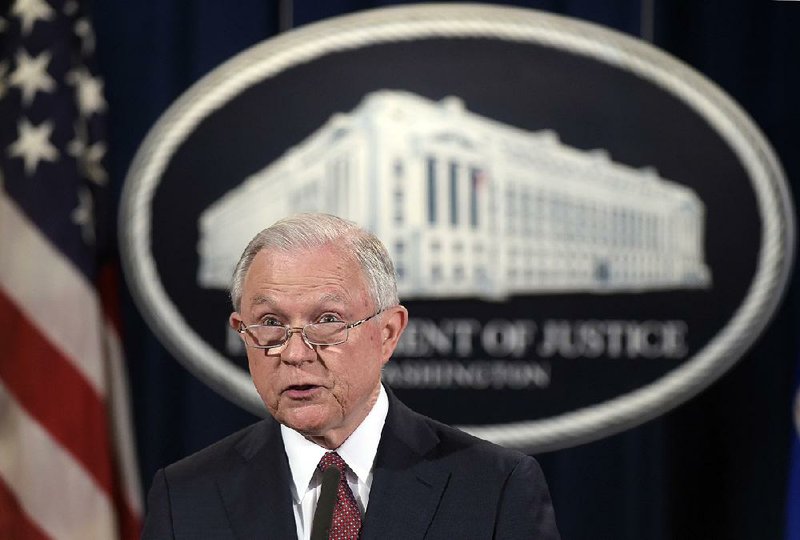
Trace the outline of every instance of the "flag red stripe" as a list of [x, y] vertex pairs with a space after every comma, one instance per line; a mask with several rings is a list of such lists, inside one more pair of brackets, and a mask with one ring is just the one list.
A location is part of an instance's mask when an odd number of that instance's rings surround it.
[[[122, 484], [121, 478], [117, 476], [113, 485], [113, 490], [111, 494], [112, 503], [117, 513], [117, 526], [120, 540], [139, 540], [142, 526], [141, 518], [135, 510], [131, 507]], [[119, 470], [118, 464], [112, 461], [116, 470]]]
[[0, 290], [0, 342], [4, 345], [3, 358], [0, 362], [0, 377], [17, 400], [55, 439], [81, 463], [102, 489], [110, 495], [112, 491], [111, 448], [104, 402], [71, 363], [63, 357], [62, 352], [52, 346]]
[[[108, 334], [108, 345], [107, 358], [109, 365], [110, 390], [107, 409], [115, 438], [111, 464], [116, 472], [112, 501], [117, 510], [118, 528], [120, 540], [139, 540], [142, 523], [142, 511], [141, 490], [133, 447], [134, 443], [131, 420], [128, 414], [128, 397], [125, 386], [127, 377], [120, 381], [120, 377], [124, 376], [124, 359], [122, 355], [121, 345], [113, 327], [113, 323], [109, 322], [106, 327]], [[119, 407], [115, 400], [123, 400], [123, 407]], [[122, 375], [116, 370], [123, 370]]]
[[[119, 461], [120, 456], [115, 453], [113, 457], [114, 468], [118, 473], [112, 495], [113, 503], [118, 512], [118, 527], [121, 540], [138, 540], [141, 529], [141, 515], [132, 507], [123, 483], [126, 481], [124, 468]], [[111, 264], [104, 264], [100, 269], [97, 286], [104, 312], [111, 328], [119, 334], [121, 330], [121, 324], [118, 287], [118, 268]], [[123, 421], [119, 417], [115, 421]], [[108, 356], [114, 354], [109, 351]], [[110, 400], [116, 396], [109, 396]], [[114, 361], [110, 357], [108, 361]]]
[[15, 496], [9, 489], [5, 482], [0, 477], [0, 538], [6, 539], [23, 540], [49, 540], [49, 537], [24, 513]]
[[122, 491], [116, 484], [112, 499], [113, 504], [117, 512], [118, 527], [120, 540], [139, 540], [142, 525], [140, 517], [136, 514], [125, 499]]
[[121, 321], [119, 301], [119, 292], [118, 287], [119, 271], [116, 265], [108, 263], [100, 267], [97, 286], [104, 314], [116, 330], [118, 335], [120, 335], [122, 326]]

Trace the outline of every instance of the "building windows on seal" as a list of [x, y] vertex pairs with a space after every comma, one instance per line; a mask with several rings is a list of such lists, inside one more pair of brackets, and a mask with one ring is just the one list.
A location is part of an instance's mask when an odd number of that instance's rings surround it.
[[456, 97], [434, 102], [407, 92], [383, 90], [368, 95], [351, 113], [338, 113], [299, 144], [212, 205], [200, 216], [199, 283], [208, 287], [227, 287], [232, 268], [247, 240], [264, 225], [264, 215], [271, 220], [302, 211], [328, 212], [357, 222], [376, 233], [391, 249], [398, 268], [400, 294], [403, 298], [468, 297], [491, 298], [553, 292], [631, 291], [709, 287], [712, 279], [704, 260], [705, 207], [693, 190], [660, 176], [652, 168], [638, 169], [613, 161], [604, 150], [581, 150], [562, 143], [552, 131], [530, 132], [470, 113]]

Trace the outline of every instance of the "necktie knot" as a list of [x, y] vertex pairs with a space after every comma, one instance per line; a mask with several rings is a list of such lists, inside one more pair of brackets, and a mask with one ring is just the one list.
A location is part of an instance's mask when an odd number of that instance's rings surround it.
[[347, 468], [347, 464], [345, 462], [336, 452], [326, 452], [320, 460], [318, 467], [323, 472], [331, 466], [334, 466], [344, 473]]

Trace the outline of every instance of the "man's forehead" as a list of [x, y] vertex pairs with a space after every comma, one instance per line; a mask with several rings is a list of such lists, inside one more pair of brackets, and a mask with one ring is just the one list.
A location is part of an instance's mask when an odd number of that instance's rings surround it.
[[311, 248], [285, 250], [263, 249], [257, 253], [245, 277], [243, 296], [248, 298], [251, 305], [276, 305], [285, 300], [287, 293], [295, 297], [302, 297], [304, 301], [320, 304], [347, 304], [362, 297], [369, 297], [367, 281], [362, 268], [355, 258], [349, 252], [334, 244], [328, 244]]
[[266, 262], [279, 259], [295, 259], [299, 260], [311, 257], [322, 257], [329, 258], [334, 261], [350, 263], [358, 265], [357, 259], [352, 252], [339, 243], [333, 242], [327, 242], [323, 244], [310, 246], [273, 247], [271, 246], [265, 246], [256, 253], [256, 257]]
[[352, 253], [333, 243], [308, 248], [278, 249], [263, 248], [256, 254], [247, 274], [260, 273], [267, 271], [273, 274], [285, 272], [304, 277], [326, 279], [334, 277], [344, 280], [358, 279], [363, 280], [365, 276], [362, 268], [357, 259]]

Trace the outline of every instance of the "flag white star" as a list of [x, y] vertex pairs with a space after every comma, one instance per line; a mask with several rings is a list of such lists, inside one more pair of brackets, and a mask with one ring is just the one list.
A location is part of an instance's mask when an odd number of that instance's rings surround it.
[[47, 67], [53, 57], [47, 50], [34, 58], [28, 55], [26, 51], [21, 50], [16, 54], [17, 68], [10, 74], [10, 78], [11, 85], [21, 88], [24, 105], [30, 105], [38, 91], [51, 92], [55, 89], [55, 81], [50, 76], [47, 71]]
[[81, 18], [76, 21], [74, 28], [75, 34], [81, 38], [81, 43], [82, 53], [87, 56], [92, 55], [95, 49], [95, 36], [91, 25], [86, 18]]
[[102, 164], [102, 160], [107, 150], [106, 144], [99, 140], [90, 146], [87, 146], [85, 126], [81, 123], [77, 123], [75, 129], [75, 137], [67, 144], [67, 152], [77, 160], [80, 170], [87, 179], [98, 185], [105, 185], [108, 179], [106, 171]]
[[93, 209], [93, 200], [90, 191], [84, 186], [80, 186], [78, 193], [78, 206], [72, 211], [71, 216], [72, 222], [81, 227], [82, 238], [86, 244], [93, 245], [95, 241], [94, 216]]
[[43, 0], [16, 0], [12, 8], [11, 13], [19, 17], [21, 20], [23, 34], [28, 34], [32, 29], [37, 20], [52, 20], [55, 15], [54, 10]]
[[75, 136], [67, 145], [67, 153], [72, 156], [77, 160], [80, 160], [86, 150], [86, 138], [87, 138], [85, 126], [83, 122], [75, 122]]
[[84, 155], [84, 173], [87, 178], [98, 185], [104, 185], [107, 181], [107, 174], [102, 164], [102, 160], [105, 155], [107, 149], [104, 142], [98, 141], [90, 146], [86, 151]]
[[82, 114], [87, 117], [96, 112], [100, 112], [106, 110], [106, 103], [102, 93], [103, 91], [103, 83], [101, 79], [93, 77], [85, 68], [80, 68], [69, 72], [66, 78], [69, 83], [75, 85], [79, 108]]
[[53, 121], [46, 121], [34, 127], [27, 119], [23, 118], [18, 124], [18, 139], [7, 148], [10, 156], [24, 159], [25, 174], [32, 177], [38, 166], [39, 162], [44, 161], [54, 162], [59, 158], [59, 152], [51, 143], [49, 139], [54, 129]]

